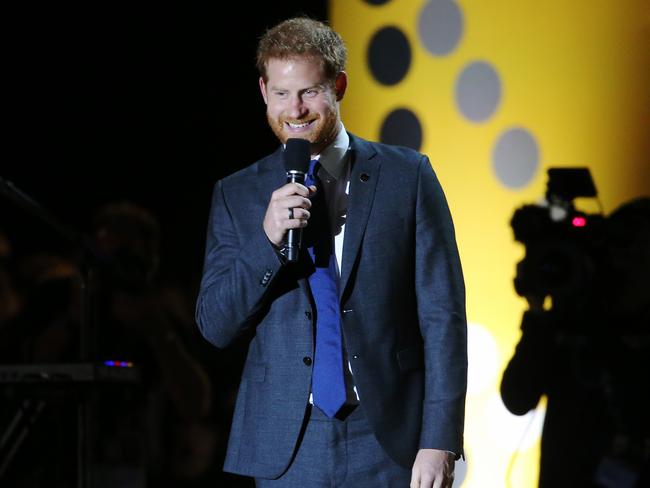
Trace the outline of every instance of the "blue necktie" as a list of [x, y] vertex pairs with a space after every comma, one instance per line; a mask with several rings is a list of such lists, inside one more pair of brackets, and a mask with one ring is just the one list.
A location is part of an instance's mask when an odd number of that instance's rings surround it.
[[339, 303], [338, 277], [333, 237], [324, 192], [317, 174], [320, 164], [317, 160], [312, 160], [306, 180], [307, 185], [315, 185], [318, 191], [312, 200], [311, 215], [308, 226], [310, 241], [308, 249], [315, 266], [315, 271], [309, 278], [309, 283], [316, 306], [316, 346], [312, 382], [313, 402], [330, 418], [335, 416], [345, 402], [346, 396], [343, 363], [341, 325]]

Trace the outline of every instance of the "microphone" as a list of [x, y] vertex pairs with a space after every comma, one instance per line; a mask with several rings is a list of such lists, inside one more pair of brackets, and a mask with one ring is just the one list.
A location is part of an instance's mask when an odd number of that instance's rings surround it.
[[[304, 185], [309, 166], [311, 154], [309, 141], [304, 139], [292, 138], [286, 141], [284, 156], [285, 166], [287, 178], [287, 183], [299, 183]], [[282, 252], [288, 262], [294, 262], [298, 260], [298, 256], [301, 244], [302, 232], [301, 228], [287, 230], [286, 238], [286, 244]]]

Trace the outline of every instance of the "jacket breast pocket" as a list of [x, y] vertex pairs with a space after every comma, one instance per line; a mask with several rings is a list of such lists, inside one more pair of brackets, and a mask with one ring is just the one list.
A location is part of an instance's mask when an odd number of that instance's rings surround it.
[[386, 237], [390, 237], [394, 239], [403, 235], [407, 235], [409, 227], [405, 219], [394, 219], [391, 221], [379, 221], [380, 223], [376, 225], [369, 224], [366, 229], [364, 239], [371, 242], [375, 241], [377, 239], [382, 239]]
[[401, 350], [397, 352], [397, 359], [400, 369], [403, 371], [422, 369], [424, 365], [424, 354], [423, 347], [418, 345], [419, 346], [414, 346]]

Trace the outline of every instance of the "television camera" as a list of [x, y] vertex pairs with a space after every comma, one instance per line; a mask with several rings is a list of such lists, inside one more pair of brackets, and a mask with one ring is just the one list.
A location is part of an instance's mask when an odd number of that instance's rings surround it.
[[597, 191], [588, 168], [549, 168], [547, 186], [544, 204], [526, 204], [516, 210], [511, 220], [515, 240], [523, 244], [526, 250], [524, 259], [519, 263], [514, 283], [516, 292], [523, 297], [536, 296], [542, 298], [549, 296], [553, 299], [576, 297], [590, 289], [597, 281], [602, 265], [604, 217], [602, 213], [590, 214], [576, 209], [574, 201], [577, 197], [597, 197]]

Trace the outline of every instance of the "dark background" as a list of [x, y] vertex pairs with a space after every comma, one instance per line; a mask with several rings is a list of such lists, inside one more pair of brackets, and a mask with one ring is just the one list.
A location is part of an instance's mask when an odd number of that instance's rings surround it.
[[[144, 6], [109, 3], [68, 6], [54, 5], [22, 5], [5, 12], [7, 39], [3, 71], [6, 150], [0, 166], [0, 175], [36, 202], [66, 228], [86, 233], [92, 212], [103, 203], [126, 199], [152, 210], [162, 225], [161, 275], [185, 284], [195, 283], [200, 274], [210, 196], [214, 182], [276, 149], [277, 141], [266, 124], [264, 104], [258, 90], [255, 57], [256, 42], [266, 29], [282, 19], [303, 13], [323, 21], [327, 17], [326, 1], [234, 2], [226, 7], [215, 2], [208, 5]], [[7, 198], [0, 197], [0, 225], [12, 239], [15, 254], [66, 246], [42, 222]]]

